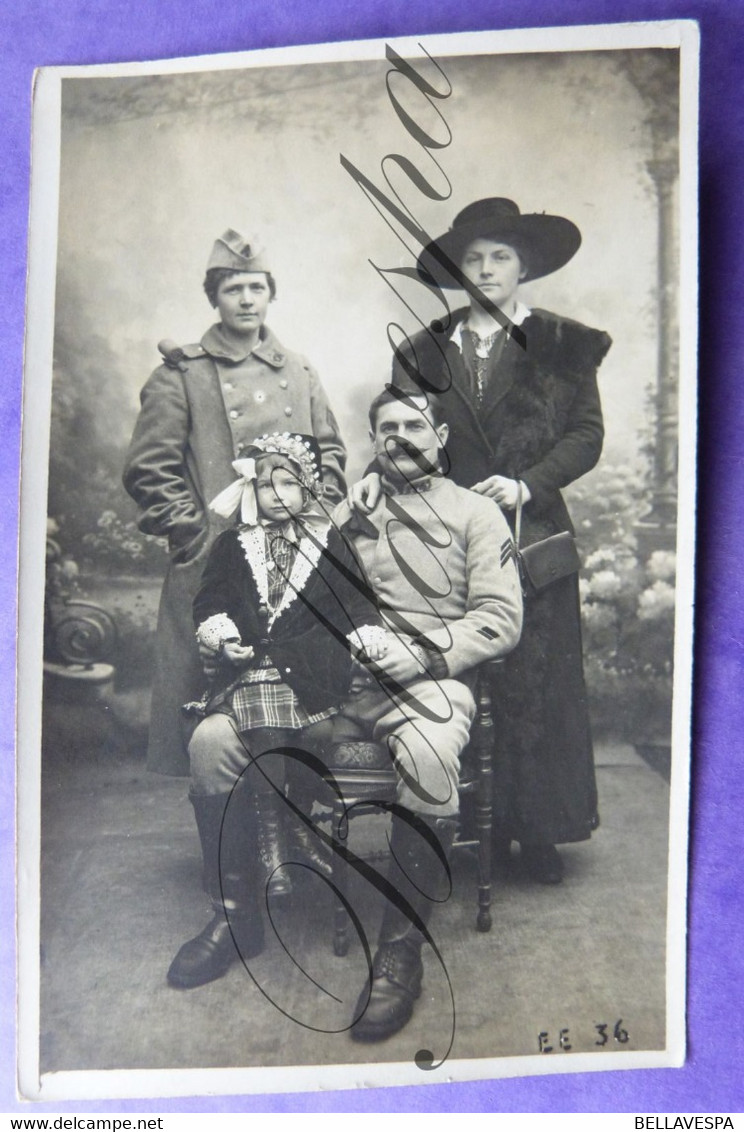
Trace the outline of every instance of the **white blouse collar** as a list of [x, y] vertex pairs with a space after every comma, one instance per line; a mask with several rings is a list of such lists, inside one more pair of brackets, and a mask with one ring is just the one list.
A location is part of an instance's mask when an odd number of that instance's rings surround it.
[[[532, 312], [525, 304], [517, 300], [514, 314], [511, 320], [514, 325], [520, 326]], [[459, 322], [455, 327], [450, 339], [462, 353], [462, 332], [467, 322], [467, 317]], [[501, 332], [498, 329], [496, 333]]]

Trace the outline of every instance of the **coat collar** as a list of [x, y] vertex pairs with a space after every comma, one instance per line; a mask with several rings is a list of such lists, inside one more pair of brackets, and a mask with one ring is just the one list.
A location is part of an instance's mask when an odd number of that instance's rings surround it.
[[259, 341], [251, 351], [247, 352], [226, 339], [220, 322], [210, 327], [201, 339], [201, 345], [205, 352], [215, 359], [236, 364], [245, 361], [248, 356], [254, 356], [276, 368], [280, 368], [285, 364], [287, 356], [286, 351], [270, 329], [265, 326], [261, 327]]

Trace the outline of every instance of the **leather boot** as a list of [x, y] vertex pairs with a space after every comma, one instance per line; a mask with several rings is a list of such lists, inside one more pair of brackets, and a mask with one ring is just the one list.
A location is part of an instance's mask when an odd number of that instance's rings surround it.
[[287, 813], [287, 822], [291, 847], [295, 849], [306, 865], [329, 880], [333, 874], [332, 860], [328, 852], [322, 848], [322, 844], [313, 834], [312, 830], [307, 827], [303, 821], [288, 808]]
[[269, 787], [268, 791], [262, 791], [254, 795], [257, 815], [258, 847], [259, 860], [265, 877], [268, 896], [286, 898], [292, 893], [292, 882], [288, 871], [285, 866], [288, 859], [284, 829], [284, 823], [289, 807], [285, 805], [273, 788]]
[[200, 933], [181, 947], [172, 962], [167, 975], [168, 984], [178, 988], [191, 988], [210, 982], [224, 975], [234, 961], [255, 957], [263, 950], [264, 938], [259, 894], [252, 879], [257, 850], [254, 821], [250, 815], [251, 799], [248, 792], [239, 787], [231, 794], [209, 795], [190, 795], [202, 848], [204, 885], [212, 904], [213, 916]]
[[[333, 874], [331, 853], [324, 844], [294, 811], [291, 806], [287, 806], [285, 820], [290, 848], [295, 851], [300, 859], [313, 870], [329, 880]], [[299, 773], [290, 767], [287, 777], [289, 798], [305, 816], [310, 817], [316, 795], [315, 791]]]
[[[359, 998], [354, 1015], [357, 1019], [350, 1031], [353, 1040], [368, 1042], [382, 1040], [398, 1032], [410, 1020], [416, 1000], [420, 995], [423, 972], [421, 956], [422, 936], [404, 913], [388, 900], [385, 907], [377, 951], [373, 963], [371, 992], [365, 987]], [[419, 832], [405, 821], [394, 815], [391, 839], [391, 854], [399, 863], [408, 879], [403, 879], [395, 861], [391, 860], [388, 878], [426, 925], [434, 903], [442, 899], [443, 865]], [[439, 818], [417, 815], [439, 842], [445, 858], [449, 858], [457, 827], [456, 818]]]

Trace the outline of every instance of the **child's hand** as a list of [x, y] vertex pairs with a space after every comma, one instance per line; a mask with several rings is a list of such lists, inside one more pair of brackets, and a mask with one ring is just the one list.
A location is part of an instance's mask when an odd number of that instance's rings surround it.
[[401, 684], [406, 684], [421, 676], [425, 669], [425, 665], [418, 655], [421, 651], [420, 646], [412, 645], [393, 637], [391, 641], [391, 646], [377, 663], [369, 662], [370, 671], [375, 675], [390, 678]]
[[364, 660], [371, 662], [379, 661], [385, 656], [388, 650], [388, 636], [386, 635], [375, 639], [369, 643], [364, 651]]
[[366, 625], [354, 631], [348, 637], [353, 656], [362, 664], [378, 661], [384, 657], [388, 649], [390, 636], [385, 628], [381, 626]]
[[235, 666], [246, 663], [254, 657], [256, 651], [250, 646], [243, 646], [240, 642], [232, 641], [226, 641], [222, 646], [223, 657]]

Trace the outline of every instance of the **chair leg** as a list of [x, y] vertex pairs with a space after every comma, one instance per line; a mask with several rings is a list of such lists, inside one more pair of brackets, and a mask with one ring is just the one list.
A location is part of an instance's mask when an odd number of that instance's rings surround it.
[[[348, 914], [342, 900], [337, 898], [334, 914], [334, 930], [333, 949], [336, 956], [343, 957], [348, 953], [349, 945], [348, 929], [349, 931]], [[338, 854], [332, 853], [332, 873], [331, 880], [345, 897], [348, 871], [341, 862]], [[338, 832], [341, 823], [344, 819], [344, 799], [334, 798], [331, 829], [331, 835], [335, 838], [339, 836]]]
[[491, 843], [493, 811], [492, 800], [493, 778], [492, 762], [494, 751], [494, 728], [490, 685], [487, 672], [481, 671], [478, 684], [477, 711], [477, 721], [474, 739], [476, 758], [477, 784], [475, 804], [475, 820], [478, 843], [478, 908], [476, 927], [479, 932], [489, 932], [492, 926], [491, 907], [491, 884], [492, 876]]

